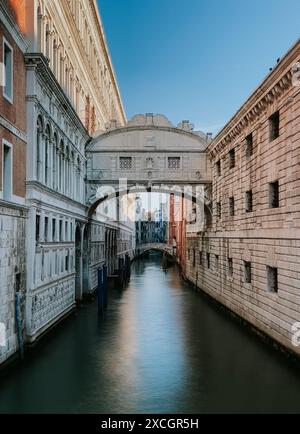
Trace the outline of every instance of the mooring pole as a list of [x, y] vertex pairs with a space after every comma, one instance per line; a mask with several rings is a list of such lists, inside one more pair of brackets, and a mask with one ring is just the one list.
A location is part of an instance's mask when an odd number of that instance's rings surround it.
[[99, 315], [103, 313], [104, 304], [103, 295], [103, 270], [104, 269], [100, 268], [98, 270], [98, 286], [97, 290], [98, 302], [98, 315]]
[[17, 329], [18, 339], [20, 358], [23, 359], [24, 357], [24, 345], [22, 329], [22, 322], [21, 309], [22, 295], [20, 291], [16, 292], [16, 304], [15, 302], [16, 317]]
[[106, 308], [108, 304], [108, 280], [107, 267], [105, 264], [103, 267], [103, 304], [104, 308]]

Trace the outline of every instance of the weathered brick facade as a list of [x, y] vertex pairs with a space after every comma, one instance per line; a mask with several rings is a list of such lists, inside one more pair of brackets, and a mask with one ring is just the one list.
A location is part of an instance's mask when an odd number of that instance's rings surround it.
[[212, 226], [199, 236], [195, 234], [187, 238], [187, 278], [214, 298], [289, 349], [300, 354], [299, 348], [292, 345], [292, 325], [300, 320], [300, 172], [300, 90], [295, 63], [300, 60], [300, 41], [287, 54], [211, 143], [207, 149], [212, 165]]
[[[11, 1], [6, 0], [0, 3], [0, 51], [1, 73], [4, 60], [4, 45], [9, 46], [12, 54], [12, 98], [8, 99], [5, 93], [4, 82], [1, 82], [0, 91], [0, 322], [5, 328], [5, 335], [0, 346], [0, 364], [6, 360], [18, 350], [18, 340], [17, 336], [18, 328], [16, 321], [16, 303], [15, 299], [17, 290], [22, 294], [21, 311], [21, 317], [20, 330], [24, 332], [26, 273], [25, 243], [26, 231], [27, 208], [25, 204], [26, 154], [26, 103], [25, 99], [26, 81], [25, 65], [23, 55], [26, 48], [26, 44], [17, 24], [18, 18], [14, 11]], [[6, 164], [7, 172], [4, 171], [4, 161], [5, 149], [10, 149], [10, 159]]]

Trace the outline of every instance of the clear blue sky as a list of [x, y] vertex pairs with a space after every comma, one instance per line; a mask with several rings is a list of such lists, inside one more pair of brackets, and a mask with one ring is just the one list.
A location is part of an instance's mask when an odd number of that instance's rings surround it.
[[300, 0], [117, 0], [98, 0], [105, 30], [125, 109], [128, 118], [137, 113], [153, 112], [166, 114], [174, 124], [183, 119], [188, 119], [205, 132], [215, 132], [220, 129], [261, 81], [276, 62], [300, 36]]

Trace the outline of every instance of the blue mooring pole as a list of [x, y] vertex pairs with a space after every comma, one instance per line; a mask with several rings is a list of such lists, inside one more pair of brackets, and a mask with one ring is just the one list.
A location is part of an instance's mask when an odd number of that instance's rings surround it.
[[103, 266], [103, 304], [104, 308], [106, 308], [108, 304], [108, 279], [107, 270], [107, 266]]
[[98, 286], [97, 290], [98, 302], [98, 313], [99, 315], [103, 313], [104, 308], [103, 291], [103, 270], [104, 269], [100, 268], [98, 270]]

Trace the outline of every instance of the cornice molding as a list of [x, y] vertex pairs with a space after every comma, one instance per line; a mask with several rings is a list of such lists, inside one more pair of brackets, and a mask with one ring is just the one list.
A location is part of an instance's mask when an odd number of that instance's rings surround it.
[[[74, 206], [74, 205], [83, 210], [86, 210], [86, 205], [60, 193], [44, 185], [37, 181], [33, 180], [31, 181], [26, 181], [26, 186], [34, 189], [37, 191], [45, 193], [49, 195], [50, 196], [54, 197], [58, 200], [60, 200], [65, 203], [67, 202], [68, 203]], [[40, 202], [38, 199], [34, 198], [28, 198], [28, 196], [26, 200], [31, 202], [33, 201]]]
[[[70, 102], [68, 98], [64, 92], [61, 87], [50, 68], [47, 60], [42, 53], [28, 53], [24, 56], [27, 69], [35, 69], [40, 77], [42, 78], [44, 86], [49, 89], [50, 93], [54, 93], [59, 101], [63, 109], [73, 122], [75, 127], [79, 129], [82, 135], [86, 139], [86, 143], [90, 139], [89, 135], [76, 112]], [[27, 96], [27, 98], [32, 98], [35, 96]]]
[[23, 53], [25, 53], [28, 48], [28, 44], [25, 39], [23, 35], [18, 28], [11, 15], [3, 3], [0, 0], [0, 22], [3, 22], [4, 25], [16, 43]]
[[7, 129], [9, 131], [18, 138], [25, 143], [27, 142], [27, 138], [26, 133], [22, 131], [15, 126], [8, 120], [1, 115], [0, 116], [0, 125]]
[[[117, 128], [113, 130], [108, 131], [96, 137], [92, 138], [92, 139], [89, 145], [86, 149], [86, 151], [91, 151], [94, 144], [109, 136], [126, 133], [126, 132], [141, 131], [158, 131], [171, 132], [179, 134], [186, 135], [196, 140], [203, 145], [207, 147], [207, 144], [203, 138], [192, 132], [181, 129], [174, 127], [156, 126], [148, 125], [150, 126], [144, 125], [130, 126], [126, 126]], [[203, 152], [205, 151], [197, 150], [197, 152]]]
[[109, 68], [113, 83], [115, 88], [116, 94], [123, 119], [123, 122], [126, 123], [127, 119], [123, 105], [119, 88], [117, 82], [111, 58], [109, 52], [101, 19], [95, 0], [89, 0], [89, 2], [99, 34], [104, 53], [106, 58], [106, 62]]
[[[223, 148], [241, 134], [243, 130], [265, 112], [276, 101], [288, 90], [292, 87], [292, 65], [300, 59], [300, 39], [295, 44], [278, 64], [275, 69], [271, 72], [251, 95], [225, 126], [212, 141], [208, 147], [209, 155], [213, 158], [221, 152]], [[290, 104], [290, 98], [286, 103]]]

